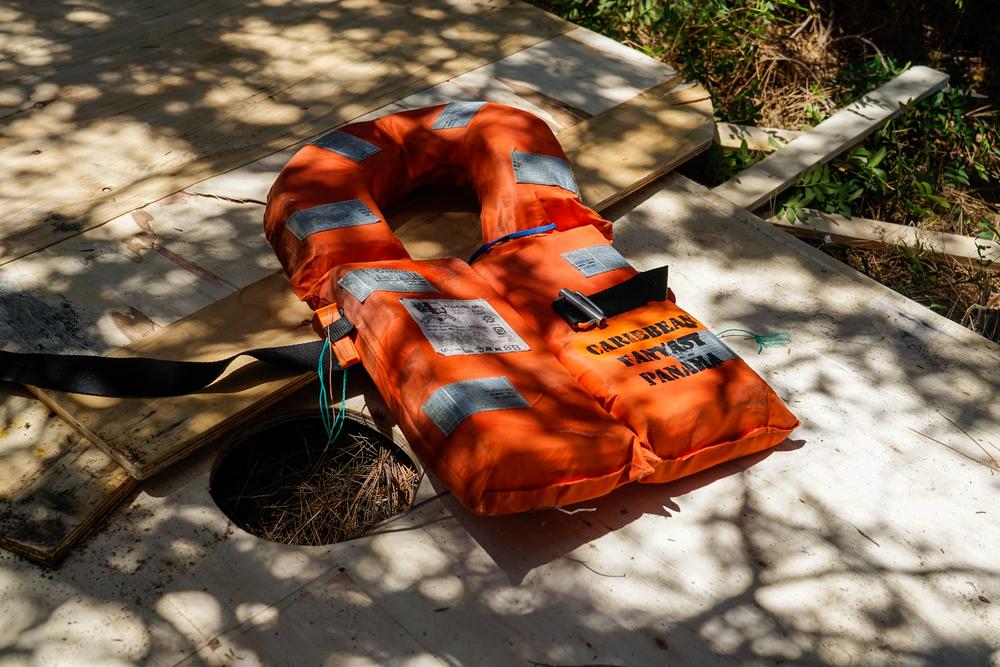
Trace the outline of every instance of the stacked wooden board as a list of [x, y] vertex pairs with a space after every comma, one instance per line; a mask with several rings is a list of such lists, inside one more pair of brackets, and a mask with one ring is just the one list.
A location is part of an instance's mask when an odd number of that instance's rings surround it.
[[[309, 340], [308, 313], [288, 292], [260, 228], [263, 199], [278, 170], [294, 151], [293, 147], [202, 182], [0, 268], [0, 303], [8, 314], [0, 329], [13, 346], [64, 351], [159, 355], [176, 358], [219, 358], [259, 342]], [[712, 137], [711, 106], [702, 87], [684, 83], [671, 69], [584, 30], [574, 29], [373, 111], [372, 115], [459, 99], [487, 99], [524, 108], [543, 117], [557, 133], [577, 166], [577, 176], [588, 203], [602, 207], [707, 146]], [[30, 466], [0, 478], [0, 527], [25, 525], [27, 502], [44, 502], [53, 477], [76, 487], [77, 495], [61, 505], [59, 528], [48, 531], [49, 543], [28, 548], [12, 530], [0, 530], [0, 543], [39, 559], [53, 559], [135, 485], [112, 458], [136, 477], [146, 477], [176, 461], [307, 381], [238, 365], [222, 384], [198, 396], [156, 401], [111, 400], [39, 392], [45, 401], [102, 447], [96, 451], [75, 432], [41, 465]], [[462, 255], [479, 241], [475, 214], [424, 212], [404, 208], [391, 217], [415, 256]], [[54, 417], [41, 403], [18, 398], [38, 415], [21, 439], [34, 443], [50, 442], [39, 424]], [[81, 450], [104, 465], [79, 470], [73, 463]], [[0, 457], [7, 442], [0, 436]]]

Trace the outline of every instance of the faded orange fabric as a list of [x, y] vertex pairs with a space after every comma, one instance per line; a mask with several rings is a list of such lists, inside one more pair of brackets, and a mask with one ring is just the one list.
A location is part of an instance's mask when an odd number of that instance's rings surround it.
[[[581, 203], [574, 193], [555, 186], [516, 182], [511, 165], [511, 152], [517, 150], [565, 159], [565, 155], [549, 128], [534, 115], [500, 104], [486, 103], [465, 127], [431, 130], [445, 105], [387, 115], [373, 121], [346, 125], [339, 130], [378, 146], [379, 152], [359, 162], [311, 144], [302, 148], [282, 170], [269, 193], [265, 217], [265, 233], [290, 278], [290, 287], [314, 309], [329, 305], [319, 298], [320, 280], [329, 270], [346, 262], [408, 258], [408, 254], [386, 223], [381, 209], [420, 185], [471, 185], [480, 201], [484, 237], [497, 238], [518, 230], [553, 223], [560, 229], [591, 224], [610, 236], [610, 224]], [[315, 234], [300, 241], [287, 230], [287, 222], [295, 212], [329, 203], [361, 199], [381, 221], [377, 223]]]

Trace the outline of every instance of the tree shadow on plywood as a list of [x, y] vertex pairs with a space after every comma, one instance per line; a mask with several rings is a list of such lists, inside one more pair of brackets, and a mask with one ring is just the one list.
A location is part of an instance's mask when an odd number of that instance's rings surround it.
[[[641, 518], [656, 525], [655, 529], [669, 533], [671, 524], [665, 521], [684, 511], [684, 497], [728, 477], [741, 474], [746, 470], [772, 456], [795, 451], [805, 444], [802, 440], [786, 439], [776, 447], [728, 462], [669, 483], [655, 484], [629, 483], [604, 496], [559, 509], [553, 508], [500, 517], [481, 517], [471, 514], [452, 496], [443, 497], [441, 501], [456, 521], [454, 528], [466, 531], [507, 575], [512, 585], [519, 585], [535, 569], [574, 552], [581, 547], [612, 533], [616, 533]], [[432, 476], [431, 483], [441, 492], [446, 488]]]
[[233, 2], [229, 0], [204, 0], [193, 4], [91, 3], [85, 10], [70, 2], [16, 2], [5, 10], [5, 79], [10, 83], [3, 97], [5, 130], [3, 196], [3, 238], [37, 228], [42, 234], [28, 240], [39, 248], [48, 239], [65, 238], [219, 172], [226, 171], [308, 138], [391, 102], [565, 31], [568, 25], [527, 5], [476, 3], [460, 8], [443, 1], [416, 7], [404, 2], [374, 0], [356, 3]]

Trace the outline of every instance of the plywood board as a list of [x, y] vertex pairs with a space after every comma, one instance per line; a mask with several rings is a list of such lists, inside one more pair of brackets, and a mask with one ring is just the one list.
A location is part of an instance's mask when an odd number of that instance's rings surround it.
[[667, 485], [628, 487], [566, 515], [552, 510], [500, 518], [473, 518], [429, 482], [419, 507], [366, 538], [327, 547], [295, 547], [264, 542], [235, 528], [216, 508], [206, 488], [217, 453], [209, 450], [149, 483], [116, 523], [49, 578], [0, 553], [0, 649], [19, 661], [46, 664], [85, 659], [98, 664], [283, 664], [290, 655], [303, 664], [635, 665], [896, 664], [991, 665], [1000, 659], [1000, 570], [995, 559], [1000, 530], [994, 501], [998, 478], [985, 451], [1000, 445], [1000, 406], [995, 399], [1000, 349], [673, 174], [633, 201], [616, 224], [618, 248], [640, 268], [667, 263], [679, 302], [716, 330], [732, 327], [791, 333], [792, 345], [758, 354], [752, 341], [726, 340], [776, 388], [802, 420], [802, 427], [777, 449]]
[[[135, 478], [145, 478], [209, 441], [237, 421], [246, 419], [300, 387], [311, 378], [312, 374], [290, 377], [286, 371], [244, 358], [234, 362], [223, 379], [204, 392], [185, 396], [155, 399], [113, 399], [34, 390], [39, 398], [74, 427], [111, 455]], [[146, 356], [197, 361], [209, 361], [230, 356], [234, 351], [317, 340], [311, 326], [311, 310], [291, 294], [284, 275], [276, 273], [122, 349], [115, 356]]]
[[944, 88], [948, 82], [948, 75], [923, 66], [915, 66], [840, 110], [808, 132], [802, 134], [777, 151], [713, 189], [715, 193], [749, 210], [756, 209], [793, 184], [798, 177], [812, 166], [827, 162], [861, 141], [884, 123], [900, 113], [901, 105], [915, 103]]
[[98, 523], [107, 511], [134, 489], [136, 482], [104, 453], [29, 395], [18, 395], [13, 388], [0, 385], [0, 437], [4, 443], [0, 447], [0, 546], [38, 562], [49, 564], [56, 562], [70, 546]]
[[[396, 101], [396, 108], [382, 108], [377, 115], [398, 110], [419, 108], [460, 100], [486, 100], [516, 107], [538, 115], [557, 133], [593, 116], [603, 113], [635, 97], [637, 93], [671, 82], [682, 84], [675, 71], [659, 62], [582, 28], [575, 28], [567, 33], [530, 47], [497, 62], [488, 64]], [[263, 202], [270, 187], [282, 167], [295, 152], [297, 146], [227, 173], [218, 175], [186, 188], [187, 192], [226, 198], [230, 200]], [[546, 86], [554, 63], [558, 63], [561, 82], [558, 87]], [[674, 135], [668, 124], [666, 135]]]
[[205, 0], [192, 4], [133, 3], [123, 6], [77, 10], [78, 21], [64, 18], [61, 6], [28, 2], [6, 9], [5, 80], [12, 83], [3, 90], [4, 130], [0, 151], [0, 240], [0, 262], [95, 226], [214, 174], [242, 165], [400, 98], [516, 52], [570, 29], [572, 25], [518, 0], [430, 0], [417, 6], [401, 0], [304, 3], [286, 0], [251, 5], [233, 0]]
[[[240, 385], [240, 391], [195, 395], [165, 399], [99, 399], [33, 388], [38, 397], [82, 432], [136, 477], [143, 479], [172, 464], [262, 408], [301, 386], [304, 378], [281, 379], [251, 387]], [[584, 198], [593, 197], [609, 202], [707, 146], [711, 139], [711, 108], [700, 86], [687, 86], [679, 95], [697, 93], [691, 104], [683, 104], [685, 98], [661, 93], [656, 88], [558, 135], [574, 159], [585, 165], [578, 178]], [[289, 291], [283, 274], [275, 274], [123, 349], [122, 354], [205, 359], [222, 358], [247, 347], [301, 342], [314, 338], [307, 324], [311, 314]], [[446, 227], [435, 217], [422, 217], [400, 227], [396, 233], [419, 256], [468, 256], [479, 243], [474, 215], [448, 221], [456, 224]], [[637, 139], [645, 133], [661, 138], [663, 121], [676, 122], [679, 135], [690, 139], [659, 138], [644, 142]], [[605, 141], [617, 147], [624, 136], [631, 136], [636, 146], [631, 151], [616, 150], [617, 157], [611, 162]], [[589, 157], [596, 150], [601, 159]]]

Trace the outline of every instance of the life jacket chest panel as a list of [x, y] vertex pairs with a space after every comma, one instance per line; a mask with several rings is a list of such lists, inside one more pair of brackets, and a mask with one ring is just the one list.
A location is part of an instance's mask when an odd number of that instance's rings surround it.
[[621, 283], [637, 273], [595, 228], [580, 228], [508, 241], [478, 260], [472, 267], [539, 333], [562, 364], [615, 419], [630, 427], [661, 462], [653, 464], [656, 472], [642, 481], [665, 481], [776, 445], [799, 424], [773, 391], [742, 359], [694, 317], [670, 301], [653, 302], [609, 319], [606, 327], [577, 332], [551, 308], [562, 287], [589, 295]]
[[401, 260], [342, 265], [332, 272], [329, 284], [335, 286], [333, 296], [357, 328], [356, 346], [364, 364], [420, 460], [433, 470], [464, 505], [481, 514], [501, 514], [586, 500], [651, 473], [654, 458], [645, 452], [632, 432], [605, 412], [560, 364], [529, 325], [462, 260], [446, 259], [425, 261]]

